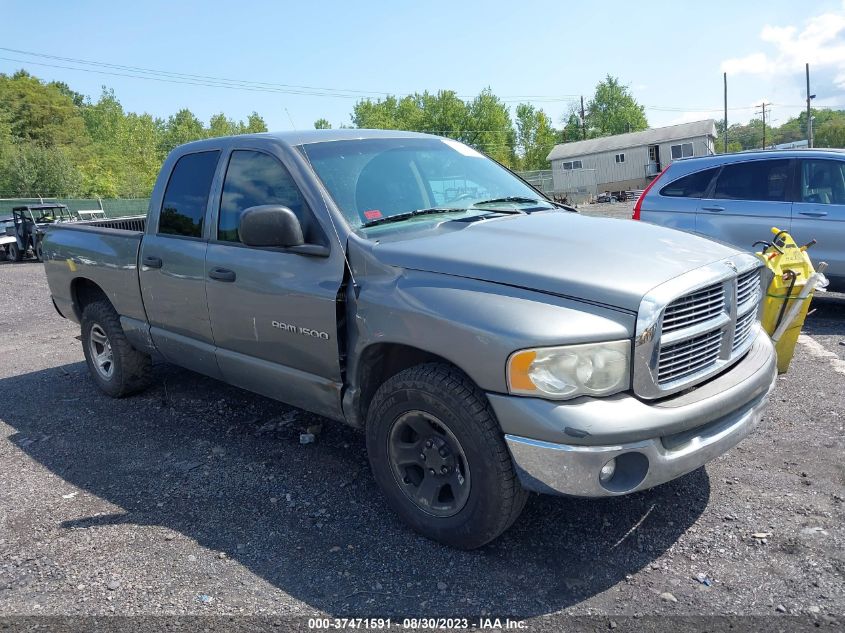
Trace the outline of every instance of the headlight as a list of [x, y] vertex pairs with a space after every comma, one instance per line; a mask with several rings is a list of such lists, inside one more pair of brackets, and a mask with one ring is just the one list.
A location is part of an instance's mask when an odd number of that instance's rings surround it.
[[514, 394], [527, 395], [552, 399], [567, 399], [583, 395], [604, 396], [628, 389], [630, 384], [630, 357], [631, 341], [624, 340], [609, 342], [522, 350], [511, 355], [508, 361], [507, 376], [509, 391]]

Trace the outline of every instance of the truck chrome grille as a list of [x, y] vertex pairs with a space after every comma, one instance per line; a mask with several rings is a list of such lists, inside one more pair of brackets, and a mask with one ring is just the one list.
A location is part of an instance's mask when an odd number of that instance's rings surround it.
[[761, 295], [760, 262], [754, 256], [744, 254], [693, 271], [659, 286], [645, 297], [638, 315], [633, 382], [635, 393], [643, 398], [659, 398], [690, 387], [720, 372], [741, 358], [750, 347], [759, 331], [757, 312]]
[[718, 360], [722, 342], [722, 331], [715, 330], [684, 341], [661, 347], [659, 354], [658, 373], [658, 383], [663, 384], [681, 379], [685, 377], [699, 372], [710, 367]]
[[724, 288], [720, 282], [674, 301], [665, 310], [663, 320], [662, 333], [666, 333], [685, 328], [715, 318], [724, 311]]
[[739, 317], [737, 321], [732, 347], [732, 351], [736, 351], [744, 346], [752, 330], [757, 315], [756, 310], [752, 310], [747, 313]]
[[760, 271], [756, 269], [740, 274], [737, 279], [737, 305], [741, 306], [748, 301], [753, 300], [755, 301], [759, 299], [760, 287]]

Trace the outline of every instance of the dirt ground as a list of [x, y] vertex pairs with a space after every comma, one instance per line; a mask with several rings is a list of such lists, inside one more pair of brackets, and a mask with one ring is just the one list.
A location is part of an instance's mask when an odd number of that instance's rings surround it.
[[[142, 395], [115, 401], [97, 391], [88, 376], [75, 325], [58, 317], [51, 305], [41, 264], [1, 262], [0, 267], [0, 571], [0, 614], [276, 614], [482, 616], [487, 614], [541, 619], [549, 615], [807, 614], [822, 623], [845, 622], [845, 533], [843, 529], [845, 389], [845, 298], [818, 299], [789, 374], [781, 378], [770, 409], [757, 432], [725, 456], [671, 484], [623, 498], [588, 500], [533, 496], [517, 524], [495, 543], [474, 552], [456, 552], [413, 534], [386, 507], [370, 476], [361, 434], [326, 421], [315, 444], [300, 445], [300, 432], [322, 421], [309, 414], [165, 364], [155, 366], [155, 385]], [[622, 203], [609, 211], [625, 216]]]

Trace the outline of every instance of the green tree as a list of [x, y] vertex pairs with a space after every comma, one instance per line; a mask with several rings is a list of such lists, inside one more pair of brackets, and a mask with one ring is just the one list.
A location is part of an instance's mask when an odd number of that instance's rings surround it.
[[32, 142], [16, 145], [3, 159], [0, 187], [4, 195], [17, 196], [32, 196], [73, 195], [78, 194], [82, 178], [80, 173], [73, 163], [67, 150], [59, 148], [47, 148]]
[[814, 134], [814, 146], [828, 148], [845, 148], [845, 112], [838, 112], [836, 117], [829, 117], [818, 126], [817, 130]]
[[242, 127], [242, 133], [263, 133], [268, 131], [268, 128], [264, 119], [256, 112], [253, 112], [248, 116], [246, 125]]
[[243, 125], [233, 120], [226, 117], [222, 112], [211, 117], [207, 132], [207, 137], [218, 137], [235, 135], [241, 133]]
[[588, 132], [591, 137], [612, 135], [643, 130], [648, 128], [648, 124], [643, 107], [631, 95], [628, 87], [620, 83], [618, 78], [608, 75], [605, 79], [597, 84], [594, 96], [587, 104], [586, 113]]
[[328, 120], [324, 118], [320, 118], [314, 122], [314, 129], [330, 129], [332, 128], [331, 124]]
[[203, 124], [189, 109], [184, 108], [170, 117], [165, 124], [159, 143], [160, 152], [166, 155], [177, 146], [188, 142], [204, 138], [206, 134]]
[[31, 141], [46, 147], [66, 147], [83, 148], [88, 144], [85, 126], [79, 107], [74, 103], [73, 99], [55, 84], [46, 84], [24, 71], [19, 71], [11, 76], [0, 74], [0, 109], [9, 125], [13, 139], [18, 142], [26, 142]]
[[518, 166], [524, 170], [536, 170], [549, 168], [547, 157], [557, 140], [557, 134], [551, 125], [551, 121], [542, 109], [537, 109], [529, 104], [519, 104], [515, 111], [515, 123], [516, 127], [515, 148], [519, 157]]
[[496, 160], [506, 165], [511, 166], [515, 164], [514, 140], [515, 136], [508, 108], [487, 88], [469, 104], [466, 137], [467, 142]]
[[583, 130], [579, 107], [574, 103], [569, 106], [568, 113], [562, 119], [563, 128], [560, 130], [559, 139], [563, 143], [583, 140]]

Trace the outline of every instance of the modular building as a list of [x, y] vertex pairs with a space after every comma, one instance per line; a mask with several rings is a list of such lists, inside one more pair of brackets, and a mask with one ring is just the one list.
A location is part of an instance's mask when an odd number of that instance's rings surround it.
[[576, 193], [587, 188], [597, 192], [608, 191], [612, 192], [642, 189], [667, 166], [675, 159], [713, 154], [716, 135], [715, 120], [709, 119], [699, 121], [617, 135], [584, 140], [556, 145], [547, 157], [551, 164], [555, 193]]

